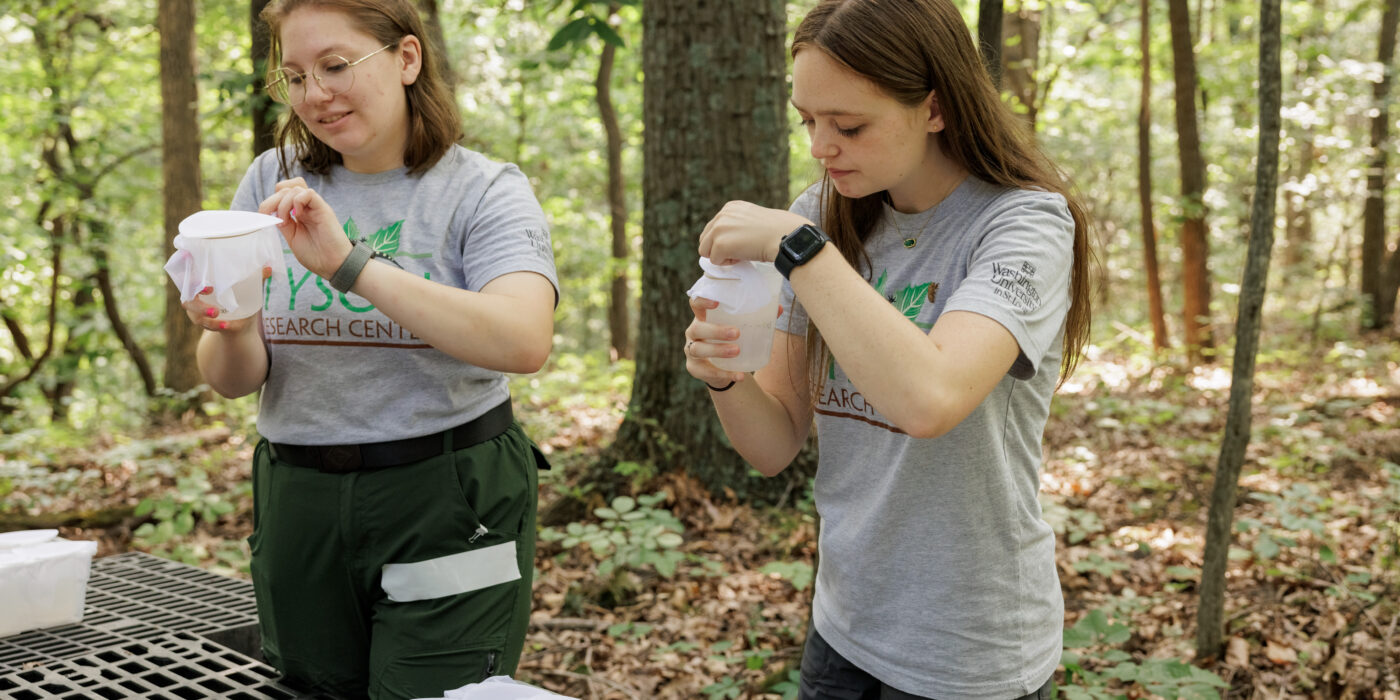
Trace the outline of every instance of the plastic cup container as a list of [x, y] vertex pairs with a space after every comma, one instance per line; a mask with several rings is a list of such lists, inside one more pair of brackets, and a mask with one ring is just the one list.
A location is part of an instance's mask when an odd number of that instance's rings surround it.
[[711, 323], [739, 328], [739, 336], [736, 342], [740, 349], [739, 355], [731, 358], [712, 358], [711, 363], [723, 370], [748, 372], [760, 369], [770, 361], [778, 304], [776, 296], [770, 303], [753, 312], [741, 314], [730, 314], [718, 308], [707, 311], [706, 320]]
[[281, 223], [280, 219], [254, 212], [232, 211], [200, 211], [180, 222], [179, 231], [184, 243], [196, 258], [206, 258], [215, 268], [216, 280], [236, 279], [231, 286], [234, 302], [231, 307], [218, 301], [214, 293], [199, 295], [204, 302], [219, 309], [219, 320], [236, 320], [256, 314], [263, 304], [264, 269], [270, 261], [266, 251], [280, 251], [277, 231], [274, 226]]
[[706, 321], [713, 324], [736, 327], [740, 333], [735, 343], [741, 349], [738, 356], [730, 358], [712, 358], [711, 363], [722, 370], [748, 372], [755, 371], [767, 365], [770, 359], [780, 298], [782, 278], [771, 266], [765, 266], [764, 285], [767, 297], [762, 306], [755, 309], [737, 313], [726, 309], [726, 305], [722, 303], [719, 307], [706, 311]]
[[227, 309], [218, 303], [213, 294], [199, 295], [208, 305], [219, 307], [219, 320], [235, 320], [245, 318], [254, 314], [261, 308], [263, 301], [263, 272], [260, 267], [255, 274], [244, 278], [235, 284], [232, 288], [235, 300], [235, 308]]

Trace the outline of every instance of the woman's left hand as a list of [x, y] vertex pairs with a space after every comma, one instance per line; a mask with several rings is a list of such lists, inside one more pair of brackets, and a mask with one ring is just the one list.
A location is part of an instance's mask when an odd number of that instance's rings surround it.
[[812, 223], [802, 216], [783, 209], [773, 209], [742, 201], [730, 201], [706, 226], [700, 237], [699, 254], [719, 266], [744, 261], [774, 262], [782, 238], [804, 224]]
[[276, 216], [286, 222], [278, 227], [298, 261], [314, 274], [329, 279], [346, 259], [353, 245], [345, 234], [335, 213], [320, 195], [306, 185], [305, 181], [299, 177], [277, 183], [274, 194], [263, 201], [258, 208], [261, 213]]

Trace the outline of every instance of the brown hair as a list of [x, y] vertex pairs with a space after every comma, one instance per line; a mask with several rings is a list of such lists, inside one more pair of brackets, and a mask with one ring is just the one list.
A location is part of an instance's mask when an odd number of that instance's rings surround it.
[[[424, 40], [424, 26], [416, 7], [408, 0], [274, 0], [260, 12], [260, 17], [267, 25], [270, 37], [269, 66], [281, 65], [280, 24], [292, 12], [305, 6], [341, 12], [359, 29], [383, 44], [396, 44], [391, 50], [397, 52], [399, 42], [408, 35], [418, 37], [422, 46], [422, 67], [414, 83], [404, 86], [409, 114], [409, 135], [403, 159], [410, 173], [417, 174], [428, 170], [463, 136], [460, 113], [451, 90], [443, 78], [430, 42]], [[314, 136], [301, 120], [290, 110], [276, 131], [276, 145], [283, 174], [289, 173], [288, 146], [292, 147], [295, 160], [309, 172], [326, 175], [332, 166], [343, 162], [340, 154]]]
[[[980, 59], [964, 19], [950, 0], [822, 0], [803, 20], [796, 31], [791, 53], [814, 47], [906, 106], [916, 107], [934, 92], [946, 124], [938, 142], [944, 155], [977, 178], [1000, 186], [1048, 191], [1065, 196], [1075, 226], [1070, 286], [1071, 304], [1066, 322], [1060, 382], [1075, 369], [1088, 338], [1090, 319], [1090, 259], [1088, 214], [1064, 177], [1036, 145], [1028, 127], [1002, 101]], [[821, 190], [822, 227], [846, 259], [869, 278], [871, 265], [863, 244], [882, 215], [885, 191], [853, 200], [840, 194], [824, 174]], [[809, 323], [809, 366], [813, 372], [813, 386], [819, 385], [825, 357], [819, 332]]]

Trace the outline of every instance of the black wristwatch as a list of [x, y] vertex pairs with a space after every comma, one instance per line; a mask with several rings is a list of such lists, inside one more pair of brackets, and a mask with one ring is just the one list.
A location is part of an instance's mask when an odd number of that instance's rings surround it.
[[822, 231], [810, 224], [804, 224], [782, 239], [775, 262], [775, 267], [784, 278], [789, 278], [791, 271], [795, 268], [805, 264], [818, 254], [830, 239]]

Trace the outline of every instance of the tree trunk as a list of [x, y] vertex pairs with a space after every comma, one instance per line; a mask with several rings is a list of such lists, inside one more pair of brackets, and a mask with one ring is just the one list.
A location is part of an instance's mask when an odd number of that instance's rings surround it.
[[[631, 359], [633, 355], [629, 313], [630, 296], [627, 269], [630, 248], [627, 237], [627, 211], [622, 166], [623, 138], [611, 96], [611, 81], [617, 46], [604, 41], [595, 86], [595, 94], [601, 120], [606, 132], [608, 168], [608, 196], [611, 232], [611, 279], [608, 316], [612, 353], [615, 358]], [[616, 3], [610, 3], [607, 16], [610, 21], [620, 9]]]
[[982, 60], [995, 86], [1000, 90], [1002, 84], [1003, 20], [1003, 0], [979, 0], [978, 29], [978, 43]]
[[[1396, 41], [1397, 24], [1400, 19], [1400, 0], [1386, 0], [1380, 30], [1378, 60], [1383, 69], [1382, 79], [1374, 85], [1373, 92], [1376, 115], [1372, 118], [1366, 201], [1363, 216], [1363, 238], [1361, 256], [1361, 292], [1362, 312], [1361, 325], [1363, 329], [1380, 329], [1389, 326], [1395, 308], [1396, 286], [1387, 279], [1387, 249], [1385, 225], [1385, 190], [1388, 148], [1388, 103]], [[1399, 250], [1392, 255], [1400, 256]]]
[[268, 67], [267, 62], [270, 49], [270, 40], [265, 23], [260, 20], [259, 15], [270, 0], [249, 0], [250, 20], [251, 54], [255, 89], [251, 99], [251, 124], [253, 139], [252, 149], [255, 156], [273, 147], [275, 143], [275, 126], [277, 115], [275, 104], [263, 88]]
[[105, 220], [93, 218], [85, 222], [91, 234], [92, 245], [95, 267], [92, 277], [102, 296], [103, 308], [110, 325], [135, 366], [142, 381], [144, 391], [148, 397], [155, 397], [158, 385], [145, 352], [121, 316], [116, 293], [111, 278], [111, 262], [109, 253], [110, 230]]
[[[1296, 159], [1291, 162], [1287, 178], [1288, 186], [1283, 196], [1286, 246], [1283, 266], [1293, 268], [1311, 260], [1311, 250], [1314, 239], [1312, 210], [1313, 204], [1310, 200], [1311, 188], [1308, 182], [1315, 160], [1316, 148], [1313, 129], [1310, 125], [1300, 125], [1296, 133]], [[1303, 78], [1303, 68], [1300, 64], [1298, 75], [1299, 80]]]
[[[198, 116], [195, 45], [195, 0], [159, 0], [158, 21], [160, 37], [160, 74], [162, 105], [162, 118], [165, 254], [167, 258], [174, 252], [173, 239], [178, 232], [178, 223], [187, 216], [199, 210], [202, 204], [202, 182], [199, 157], [200, 139]], [[172, 285], [166, 285], [165, 337], [167, 346], [164, 373], [165, 386], [177, 392], [188, 391], [203, 382], [195, 361], [195, 349], [201, 330], [190, 322], [180, 304], [179, 291]]]
[[788, 139], [786, 115], [785, 4], [780, 0], [645, 0], [643, 10], [644, 128], [644, 235], [642, 255], [642, 293], [635, 382], [630, 406], [610, 455], [617, 459], [653, 462], [661, 469], [685, 469], [714, 492], [729, 490], [740, 496], [781, 490], [781, 479], [762, 481], [748, 477], [749, 468], [730, 446], [706, 394], [707, 388], [683, 370], [683, 331], [693, 318], [684, 293], [700, 274], [696, 250], [698, 236], [707, 222], [728, 200], [745, 199], [771, 208], [788, 205]]
[[[60, 215], [51, 221], [51, 236], [52, 246], [50, 262], [51, 277], [49, 289], [49, 302], [46, 320], [46, 337], [44, 350], [38, 356], [33, 356], [29, 366], [22, 375], [8, 379], [0, 389], [0, 398], [8, 397], [20, 385], [34, 377], [45, 364], [54, 354], [57, 336], [58, 316], [58, 307], [60, 300], [60, 280], [64, 272], [63, 255], [66, 244], [66, 234], [67, 220], [65, 216]], [[22, 331], [15, 336], [17, 345], [28, 348], [27, 340], [21, 343]], [[48, 207], [43, 205], [41, 212]], [[7, 314], [7, 326], [10, 319]], [[30, 359], [30, 354], [26, 354], [26, 358]]]
[[[1033, 133], [1036, 126], [1042, 86], [1038, 78], [1039, 58], [1039, 38], [1042, 20], [1041, 11], [1028, 9], [1023, 5], [1015, 11], [1004, 15], [1003, 31], [1002, 66], [1004, 87], [1010, 92], [1016, 104], [1024, 111], [1022, 113]], [[1048, 90], [1048, 83], [1044, 88]]]
[[427, 35], [426, 40], [439, 59], [438, 64], [442, 76], [451, 91], [455, 94], [459, 78], [453, 68], [441, 23], [437, 0], [418, 0]]
[[1200, 603], [1198, 611], [1197, 659], [1219, 658], [1223, 646], [1224, 588], [1237, 486], [1250, 434], [1253, 380], [1269, 264], [1274, 237], [1279, 144], [1281, 125], [1281, 0], [1262, 0], [1260, 25], [1258, 165], [1244, 278], [1240, 295], [1228, 416], [1212, 491], [1203, 564]]
[[1153, 343], [1156, 350], [1166, 349], [1169, 345], [1164, 313], [1157, 254], [1156, 232], [1152, 206], [1151, 149], [1151, 99], [1150, 0], [1140, 0], [1141, 89], [1138, 137], [1139, 191], [1143, 249], [1149, 301], [1149, 312], [1153, 330]]
[[1208, 265], [1209, 254], [1205, 204], [1203, 199], [1205, 188], [1205, 164], [1201, 149], [1196, 106], [1197, 82], [1187, 0], [1168, 0], [1174, 61], [1175, 103], [1182, 191], [1183, 223], [1181, 235], [1184, 293], [1183, 315], [1185, 340], [1189, 357], [1194, 363], [1208, 362], [1213, 359], [1214, 340], [1210, 317], [1211, 286]]

